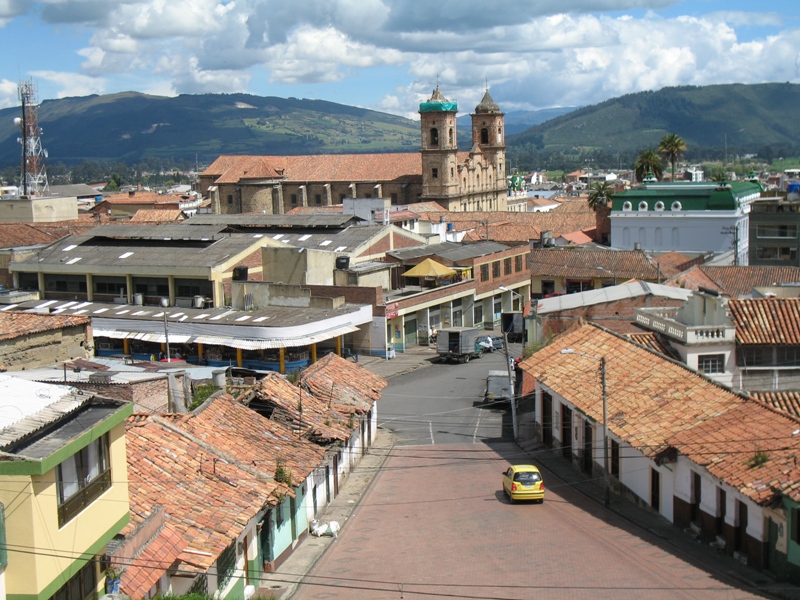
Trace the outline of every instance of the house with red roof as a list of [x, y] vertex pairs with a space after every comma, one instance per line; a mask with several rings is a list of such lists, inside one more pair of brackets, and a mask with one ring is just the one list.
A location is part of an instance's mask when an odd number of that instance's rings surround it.
[[607, 477], [612, 503], [617, 494], [628, 496], [647, 506], [678, 527], [694, 531], [698, 539], [737, 557], [758, 569], [769, 569], [780, 577], [795, 578], [800, 571], [799, 541], [793, 533], [800, 524], [800, 473], [795, 460], [800, 448], [800, 419], [735, 392], [685, 365], [591, 323], [569, 331], [519, 365], [524, 376], [535, 380], [534, 437], [544, 445], [558, 450], [564, 459], [596, 477]]

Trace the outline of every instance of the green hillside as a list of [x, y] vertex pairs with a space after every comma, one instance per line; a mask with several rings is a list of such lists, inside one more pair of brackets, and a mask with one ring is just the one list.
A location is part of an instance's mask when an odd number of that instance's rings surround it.
[[731, 152], [754, 153], [767, 146], [794, 146], [800, 138], [800, 122], [796, 117], [797, 107], [800, 103], [800, 84], [777, 84], [690, 86], [665, 88], [659, 91], [631, 94], [579, 109], [536, 126], [507, 140], [510, 147], [532, 147], [541, 152], [584, 153], [594, 150], [613, 154], [634, 152], [643, 148], [656, 146], [663, 135], [674, 132], [684, 138], [690, 150], [700, 154], [704, 150], [727, 148]]
[[[207, 162], [222, 154], [299, 154], [343, 152], [415, 151], [419, 144], [419, 126], [414, 121], [383, 113], [324, 101], [231, 94], [182, 95], [177, 97], [160, 97], [130, 92], [118, 94], [43, 101], [39, 108], [39, 121], [43, 132], [43, 145], [48, 151], [50, 161], [71, 164], [87, 161], [123, 161], [130, 164], [151, 157], [159, 157]], [[19, 131], [13, 126], [13, 118], [19, 115], [19, 108], [0, 109], [0, 166], [19, 165]]]

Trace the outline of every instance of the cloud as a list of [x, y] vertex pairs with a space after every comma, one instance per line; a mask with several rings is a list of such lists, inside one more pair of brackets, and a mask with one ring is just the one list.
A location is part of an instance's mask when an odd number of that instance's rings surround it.
[[60, 89], [56, 96], [60, 98], [82, 96], [105, 93], [105, 87], [106, 83], [103, 78], [98, 78], [67, 72], [45, 71], [34, 71], [31, 74], [34, 79], [39, 79], [51, 82], [57, 85]]
[[0, 79], [0, 108], [6, 108], [19, 105], [18, 88], [18, 83], [10, 81], [6, 79]]

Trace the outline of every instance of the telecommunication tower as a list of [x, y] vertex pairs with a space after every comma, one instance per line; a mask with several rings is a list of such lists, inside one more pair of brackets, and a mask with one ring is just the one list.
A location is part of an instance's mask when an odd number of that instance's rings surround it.
[[22, 110], [22, 117], [15, 118], [14, 122], [20, 129], [22, 136], [18, 140], [22, 147], [22, 181], [23, 195], [28, 196], [42, 195], [50, 191], [45, 166], [47, 151], [42, 148], [41, 139], [42, 131], [38, 123], [38, 102], [36, 85], [31, 80], [27, 82], [21, 82], [18, 87]]

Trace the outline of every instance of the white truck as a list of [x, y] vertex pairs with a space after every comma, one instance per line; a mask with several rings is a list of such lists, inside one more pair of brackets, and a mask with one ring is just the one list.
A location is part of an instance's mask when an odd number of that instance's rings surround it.
[[440, 358], [446, 360], [450, 360], [467, 363], [472, 357], [479, 358], [483, 355], [485, 348], [481, 345], [476, 343], [477, 338], [481, 335], [483, 329], [476, 327], [453, 327], [449, 328], [440, 329], [437, 334], [437, 352]]
[[511, 371], [511, 380], [507, 370], [490, 370], [487, 379], [487, 386], [485, 396], [486, 401], [509, 401], [513, 395], [514, 371]]

